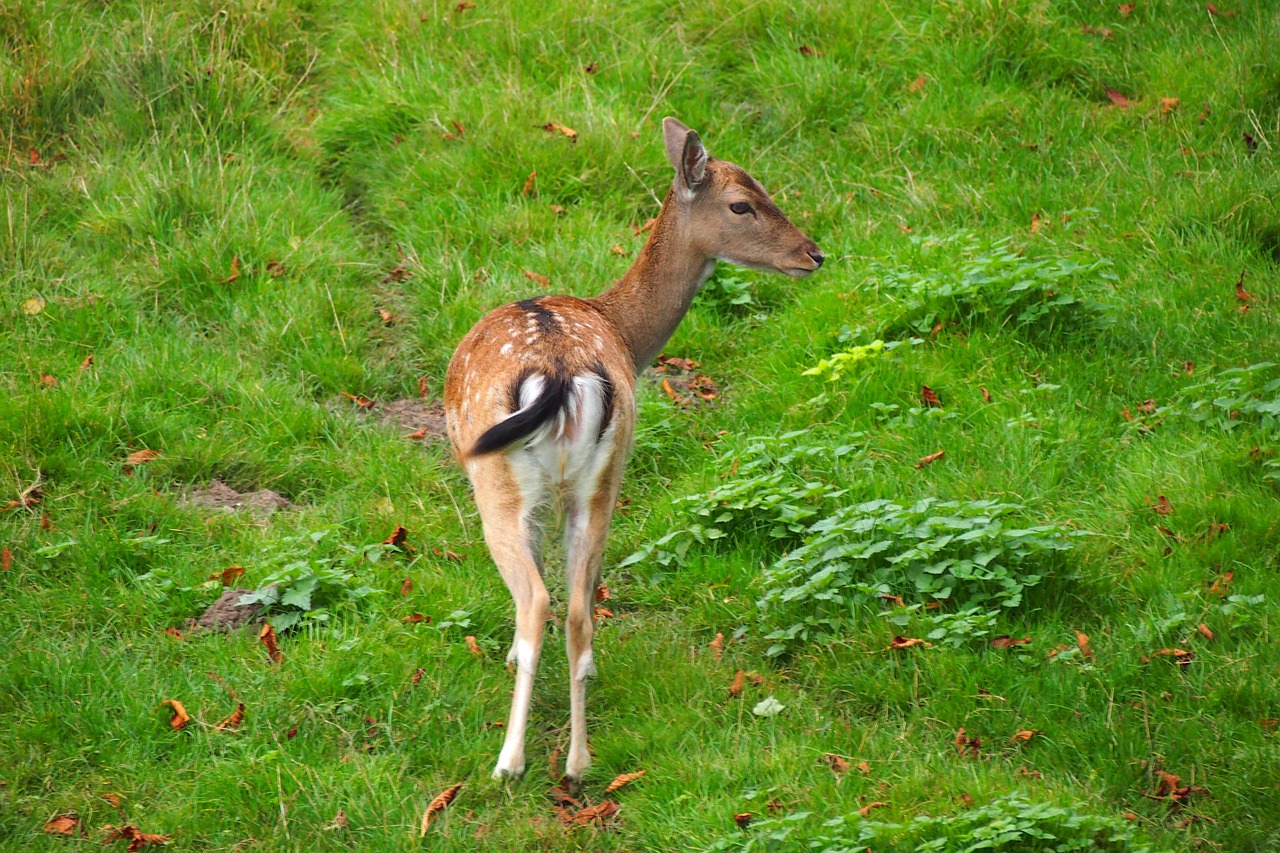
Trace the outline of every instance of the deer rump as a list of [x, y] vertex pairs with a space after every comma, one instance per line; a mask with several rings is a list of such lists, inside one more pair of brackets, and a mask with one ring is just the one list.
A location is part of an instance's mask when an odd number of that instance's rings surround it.
[[516, 378], [509, 391], [512, 413], [479, 436], [468, 455], [473, 457], [510, 449], [517, 444], [529, 452], [554, 482], [575, 479], [576, 468], [596, 466], [575, 464], [593, 459], [595, 446], [600, 445], [613, 424], [615, 387], [603, 365], [598, 363], [582, 374], [571, 375], [562, 366], [552, 372], [526, 371]]

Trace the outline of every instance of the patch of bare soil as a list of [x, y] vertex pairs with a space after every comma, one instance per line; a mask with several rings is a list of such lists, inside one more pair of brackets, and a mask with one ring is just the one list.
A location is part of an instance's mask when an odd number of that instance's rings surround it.
[[691, 360], [672, 356], [660, 355], [656, 366], [646, 369], [643, 374], [645, 380], [659, 387], [679, 408], [696, 411], [708, 405], [712, 405], [720, 398], [720, 389], [715, 381], [700, 371], [700, 363]]
[[278, 493], [268, 489], [262, 489], [247, 493], [240, 493], [220, 480], [215, 479], [207, 487], [189, 490], [179, 500], [179, 505], [229, 510], [233, 511], [248, 509], [258, 516], [269, 516], [279, 509], [290, 509], [296, 505]]
[[418, 399], [406, 398], [378, 404], [372, 408], [372, 414], [383, 422], [403, 431], [410, 436], [418, 439], [429, 438], [440, 438], [446, 436], [445, 414], [442, 406]]
[[257, 602], [242, 606], [238, 603], [241, 597], [255, 591], [247, 588], [226, 589], [221, 596], [212, 604], [205, 611], [198, 619], [187, 619], [187, 629], [194, 631], [206, 630], [220, 632], [227, 632], [249, 625], [255, 625], [262, 621], [263, 606]]

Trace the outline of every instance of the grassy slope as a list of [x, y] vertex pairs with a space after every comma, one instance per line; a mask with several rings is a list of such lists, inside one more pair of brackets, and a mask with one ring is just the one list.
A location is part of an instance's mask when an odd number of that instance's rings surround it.
[[[798, 284], [753, 275], [763, 316], [696, 307], [667, 350], [698, 359], [726, 388], [725, 403], [696, 416], [673, 412], [652, 391], [609, 556], [615, 561], [672, 526], [671, 498], [709, 487], [717, 478], [705, 441], [826, 423], [825, 435], [870, 430], [868, 451], [827, 466], [857, 497], [1011, 498], [1100, 534], [1004, 627], [1047, 649], [1083, 631], [1093, 636], [1094, 666], [1053, 665], [972, 648], [895, 657], [882, 652], [891, 630], [871, 613], [845, 636], [770, 667], [754, 634], [716, 663], [704, 649], [715, 633], [751, 623], [764, 542], [729, 542], [652, 584], [646, 570], [608, 577], [620, 614], [599, 632], [601, 675], [591, 694], [596, 793], [613, 774], [643, 767], [649, 777], [625, 792], [622, 830], [591, 842], [615, 849], [690, 849], [729, 834], [734, 811], [761, 811], [764, 799], [834, 815], [883, 799], [892, 817], [957, 810], [961, 792], [981, 801], [1008, 789], [1110, 815], [1131, 810], [1160, 845], [1264, 849], [1274, 843], [1276, 737], [1259, 720], [1280, 715], [1274, 601], [1227, 621], [1205, 585], [1226, 570], [1241, 594], [1269, 593], [1276, 568], [1277, 496], [1248, 452], [1275, 450], [1276, 435], [1250, 425], [1226, 434], [1175, 416], [1143, 439], [1118, 414], [1150, 397], [1164, 404], [1189, 380], [1275, 355], [1280, 186], [1272, 155], [1280, 132], [1280, 22], [1264, 3], [1239, 2], [1226, 19], [1175, 1], [1143, 3], [1127, 18], [1101, 3], [794, 4], [769, 1], [685, 9], [638, 1], [607, 9], [546, 2], [539, 10], [380, 3], [355, 14], [321, 4], [11, 5], [0, 17], [4, 209], [0, 246], [0, 495], [6, 502], [41, 475], [44, 506], [0, 515], [0, 543], [14, 552], [0, 603], [0, 846], [54, 850], [39, 828], [53, 813], [77, 811], [91, 828], [124, 820], [95, 794], [118, 790], [141, 829], [174, 833], [178, 849], [403, 849], [428, 797], [457, 780], [467, 785], [431, 844], [444, 849], [574, 849], [583, 839], [558, 827], [545, 804], [541, 758], [563, 737], [565, 668], [554, 631], [536, 694], [528, 780], [507, 787], [488, 780], [508, 699], [509, 602], [486, 557], [464, 481], [439, 445], [417, 446], [347, 410], [338, 393], [411, 397], [422, 375], [435, 396], [453, 344], [486, 307], [537, 290], [523, 270], [547, 274], [556, 290], [591, 294], [619, 275], [642, 238], [633, 235], [670, 177], [658, 143], [658, 119], [672, 113], [701, 130], [712, 152], [747, 165], [832, 258], [821, 274]], [[837, 387], [798, 374], [836, 349], [838, 330], [874, 322], [886, 308], [867, 267], [910, 256], [900, 223], [919, 235], [971, 231], [1045, 255], [1085, 253], [1114, 261], [1116, 324], [1096, 336], [1035, 341], [990, 327], [951, 331]], [[160, 633], [207, 603], [211, 590], [148, 596], [135, 578], [161, 568], [189, 585], [234, 562], [258, 580], [265, 545], [331, 523], [359, 545], [406, 524], [419, 555], [370, 568], [367, 580], [386, 594], [326, 628], [285, 637], [286, 665], [269, 670], [252, 638], [173, 640]], [[214, 478], [281, 491], [303, 507], [266, 525], [178, 508], [172, 492]], [[1212, 790], [1194, 809], [1214, 821], [1181, 828], [1141, 792], [1153, 789], [1146, 761]], [[240, 734], [170, 733], [156, 704], [173, 696], [207, 724], [231, 710], [210, 670], [229, 681], [248, 708]], [[1189, 640], [1164, 620], [1186, 610], [1219, 632], [1188, 670], [1139, 663], [1141, 653]], [[724, 695], [734, 668], [759, 669], [788, 712], [766, 721]], [[869, 404], [912, 405], [928, 383], [960, 417], [882, 429]], [[873, 775], [837, 778], [816, 759], [829, 750], [871, 762]], [[413, 610], [441, 618], [460, 607], [472, 627], [439, 631], [400, 623]], [[950, 738], [961, 725], [990, 744], [986, 761], [957, 760]], [[120, 460], [143, 446], [164, 454], [129, 478]], [[1255, 304], [1241, 316], [1231, 288], [1242, 269]], [[1046, 733], [1021, 750], [1001, 745], [1019, 727]], [[1168, 494], [1175, 513], [1162, 521], [1146, 507], [1156, 493]], [[549, 120], [576, 128], [577, 144], [538, 129]], [[1138, 100], [1129, 111], [1108, 106], [1105, 85]], [[1195, 540], [1215, 520], [1232, 532], [1206, 545]], [[1187, 538], [1167, 556], [1158, 522]], [[79, 543], [51, 560], [32, 552], [69, 539]], [[916, 471], [915, 459], [943, 446], [945, 460]], [[479, 637], [486, 660], [468, 654], [461, 634]], [[37, 317], [19, 310], [34, 295], [48, 300]], [[322, 830], [341, 807], [351, 828]], [[1061, 386], [1051, 394], [1019, 395], [1038, 382]], [[1084, 24], [1113, 28], [1110, 39], [1081, 33]], [[378, 307], [406, 318], [385, 328]], [[413, 277], [383, 281], [402, 262]], [[1028, 413], [1040, 429], [1009, 425]], [[1050, 224], [1031, 238], [1033, 213]]]

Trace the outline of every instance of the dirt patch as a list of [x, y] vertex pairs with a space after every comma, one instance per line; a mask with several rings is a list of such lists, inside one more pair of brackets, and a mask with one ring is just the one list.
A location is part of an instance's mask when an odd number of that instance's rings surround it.
[[220, 509], [231, 511], [247, 509], [260, 516], [271, 516], [276, 510], [294, 508], [294, 504], [282, 495], [269, 489], [262, 489], [247, 493], [240, 493], [220, 480], [215, 479], [207, 487], [188, 491], [179, 500], [179, 504], [185, 506]]
[[255, 591], [247, 588], [227, 589], [198, 619], [187, 619], [187, 630], [226, 632], [250, 625], [256, 625], [262, 621], [263, 607], [259, 602], [242, 606], [238, 603], [241, 597]]
[[444, 410], [442, 406], [418, 399], [407, 398], [375, 405], [370, 413], [379, 420], [400, 430], [411, 436], [424, 439], [439, 438], [446, 436], [446, 430]]
[[700, 364], [692, 360], [662, 355], [658, 359], [658, 364], [644, 371], [643, 376], [645, 380], [658, 387], [679, 408], [695, 411], [709, 405], [713, 405], [719, 400], [721, 392], [718, 383], [700, 371]]

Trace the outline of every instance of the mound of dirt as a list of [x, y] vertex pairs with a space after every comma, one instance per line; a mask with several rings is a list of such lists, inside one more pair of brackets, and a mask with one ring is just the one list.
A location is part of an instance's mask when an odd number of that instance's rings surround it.
[[296, 505], [278, 493], [268, 489], [262, 489], [247, 493], [240, 493], [220, 480], [215, 479], [205, 488], [193, 489], [184, 494], [179, 501], [180, 505], [187, 506], [221, 509], [232, 511], [247, 509], [260, 516], [269, 516], [279, 509], [290, 509]]
[[383, 422], [421, 438], [440, 438], [446, 435], [445, 417], [443, 407], [437, 404], [433, 405], [418, 399], [407, 398], [376, 405], [372, 412]]
[[258, 602], [242, 606], [238, 603], [240, 598], [255, 591], [247, 588], [226, 589], [221, 596], [196, 620], [187, 620], [188, 629], [194, 631], [204, 630], [222, 632], [228, 632], [245, 626], [260, 623], [264, 607]]

